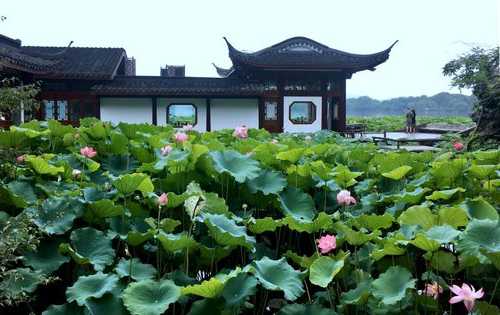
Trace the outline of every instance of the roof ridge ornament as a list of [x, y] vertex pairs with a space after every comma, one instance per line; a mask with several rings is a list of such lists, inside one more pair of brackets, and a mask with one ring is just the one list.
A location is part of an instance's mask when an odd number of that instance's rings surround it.
[[294, 52], [315, 52], [319, 54], [323, 54], [323, 49], [311, 43], [308, 43], [304, 41], [300, 41], [302, 42], [291, 43], [282, 48], [281, 47], [278, 51], [279, 53]]
[[234, 68], [232, 67], [228, 69], [219, 67], [214, 63], [212, 61], [212, 64], [216, 70], [217, 74], [221, 77], [224, 78], [228, 77], [234, 72]]
[[224, 35], [223, 38], [227, 45], [229, 50], [236, 50], [234, 47], [228, 40]]
[[35, 56], [40, 58], [49, 59], [55, 59], [60, 57], [66, 53], [74, 42], [72, 39], [67, 46], [59, 51], [55, 53], [45, 53], [31, 52], [30, 55]]
[[387, 50], [391, 51], [390, 50], [400, 41], [398, 40], [396, 40], [392, 45], [391, 44]]

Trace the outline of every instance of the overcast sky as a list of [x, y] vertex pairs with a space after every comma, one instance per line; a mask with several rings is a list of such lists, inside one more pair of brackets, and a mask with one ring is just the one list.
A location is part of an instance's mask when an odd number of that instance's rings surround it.
[[449, 88], [449, 80], [441, 75], [442, 66], [451, 59], [466, 51], [473, 45], [488, 47], [499, 45], [499, 0], [435, 0], [403, 1], [399, 0], [359, 1], [320, 0], [284, 1], [259, 0], [247, 1], [230, 0], [196, 1], [192, 0], [166, 1], [87, 0], [83, 1], [53, 0], [49, 1], [1, 0], [0, 15], [8, 17], [0, 26], [0, 33], [22, 40], [24, 45], [66, 46], [72, 39], [75, 46], [121, 47], [137, 59], [137, 75], [159, 75], [160, 66], [167, 64], [185, 64], [188, 76], [217, 76], [211, 62], [224, 67], [231, 65], [222, 36], [226, 36], [236, 48], [249, 51], [258, 50], [293, 36], [305, 36], [337, 49], [355, 53], [372, 53], [385, 49], [395, 40], [400, 40], [391, 53], [389, 60], [374, 71], [366, 71], [356, 74], [347, 83], [348, 96], [368, 96], [380, 99], [402, 96], [432, 95], [443, 91], [458, 92]]

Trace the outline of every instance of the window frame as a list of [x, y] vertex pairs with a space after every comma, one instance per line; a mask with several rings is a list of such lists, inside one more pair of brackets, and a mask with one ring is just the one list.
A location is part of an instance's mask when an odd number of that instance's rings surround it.
[[[272, 122], [280, 120], [279, 119], [279, 105], [277, 100], [273, 100], [269, 101], [265, 101], [264, 104], [264, 115], [263, 120]], [[272, 119], [267, 119], [266, 114], [267, 116], [267, 106], [269, 105], [273, 105], [275, 108], [275, 117]]]
[[175, 128], [181, 128], [187, 124], [179, 126], [175, 126], [169, 122], [169, 111], [171, 106], [174, 105], [189, 105], [193, 107], [194, 109], [194, 115], [195, 117], [194, 124], [192, 124], [193, 127], [197, 125], [198, 123], [198, 110], [197, 106], [193, 103], [182, 103], [172, 102], [171, 104], [170, 102], [166, 108], [166, 122], [168, 125], [172, 125]]
[[[44, 99], [42, 100], [43, 108], [43, 120], [47, 121], [47, 103], [51, 102], [52, 104], [52, 118], [49, 119], [51, 120], [55, 120], [64, 122], [71, 121], [70, 118], [70, 104], [68, 99]], [[59, 109], [60, 104], [65, 104], [65, 113], [66, 119], [59, 119], [60, 107]]]
[[[293, 101], [289, 106], [288, 108], [289, 120], [292, 124], [297, 125], [309, 125], [314, 124], [314, 123], [317, 119], [317, 111], [316, 104], [313, 103], [315, 102], [309, 101]], [[312, 109], [312, 120], [309, 122], [295, 122], [292, 118], [291, 116], [292, 110], [293, 105], [297, 103], [309, 103]]]

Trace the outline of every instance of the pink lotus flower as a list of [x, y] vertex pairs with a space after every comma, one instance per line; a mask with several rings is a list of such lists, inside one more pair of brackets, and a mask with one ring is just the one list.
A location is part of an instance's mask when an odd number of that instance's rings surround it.
[[480, 290], [476, 291], [474, 287], [467, 284], [463, 283], [461, 288], [456, 285], [451, 286], [450, 289], [456, 296], [452, 297], [449, 301], [450, 304], [458, 303], [462, 301], [469, 312], [473, 310], [475, 304], [475, 300], [483, 297], [484, 293], [482, 287]]
[[184, 125], [182, 129], [185, 131], [189, 131], [193, 130], [193, 125], [189, 124], [185, 125]]
[[321, 237], [321, 238], [317, 240], [317, 244], [319, 249], [322, 254], [326, 254], [335, 249], [336, 247], [336, 237], [333, 235], [326, 235]]
[[25, 162], [26, 156], [27, 155], [22, 154], [24, 155], [21, 155], [17, 157], [16, 158], [16, 162], [20, 164], [24, 162]]
[[248, 129], [245, 125], [241, 125], [243, 126], [236, 127], [233, 133], [233, 136], [241, 139], [245, 139], [248, 138]]
[[336, 195], [337, 202], [339, 205], [343, 205], [348, 206], [352, 204], [354, 205], [356, 204], [356, 200], [353, 196], [352, 198], [350, 191], [346, 190], [342, 190]]
[[161, 206], [166, 206], [168, 203], [168, 197], [167, 193], [163, 193], [159, 196], [158, 197], [158, 201], [157, 199], [158, 204], [161, 208]]
[[436, 282], [431, 283], [433, 284], [427, 283], [425, 284], [425, 288], [423, 291], [423, 293], [427, 296], [433, 297], [436, 301], [438, 299], [439, 293], [440, 295], [443, 291], [443, 288]]
[[464, 149], [464, 145], [460, 142], [457, 142], [453, 143], [453, 146], [456, 151], [462, 151]]
[[171, 145], [166, 145], [160, 149], [161, 155], [165, 156], [169, 154], [173, 149]]
[[82, 155], [88, 158], [92, 158], [96, 156], [97, 154], [97, 153], [94, 148], [86, 146], [86, 147], [81, 148], [80, 151], [81, 155]]
[[188, 139], [188, 135], [186, 133], [182, 132], [177, 132], [174, 136], [175, 141], [179, 143], [183, 143], [187, 141]]

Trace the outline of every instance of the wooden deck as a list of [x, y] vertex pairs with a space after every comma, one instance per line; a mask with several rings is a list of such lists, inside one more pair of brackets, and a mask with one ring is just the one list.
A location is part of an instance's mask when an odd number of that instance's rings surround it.
[[397, 145], [379, 145], [379, 148], [385, 150], [389, 150], [394, 151], [403, 150], [411, 152], [419, 152], [434, 151], [438, 151], [439, 149], [435, 147], [431, 146], [419, 145], [403, 145], [398, 147]]
[[[366, 133], [360, 138], [370, 139], [371, 141], [374, 137], [377, 138], [386, 139], [389, 141], [396, 141], [405, 142], [403, 141], [412, 142], [437, 142], [441, 140], [442, 135], [434, 133], [423, 133], [419, 132], [412, 134], [408, 134], [404, 132], [388, 132], [384, 133]], [[356, 137], [359, 138], [361, 137]]]
[[424, 133], [418, 132], [413, 134], [409, 134], [404, 132], [387, 132], [383, 133], [368, 133], [358, 136], [357, 138], [363, 141], [372, 141], [382, 149], [387, 150], [404, 150], [414, 152], [434, 151], [439, 150], [433, 146], [438, 142], [442, 140], [441, 134], [429, 133]]

